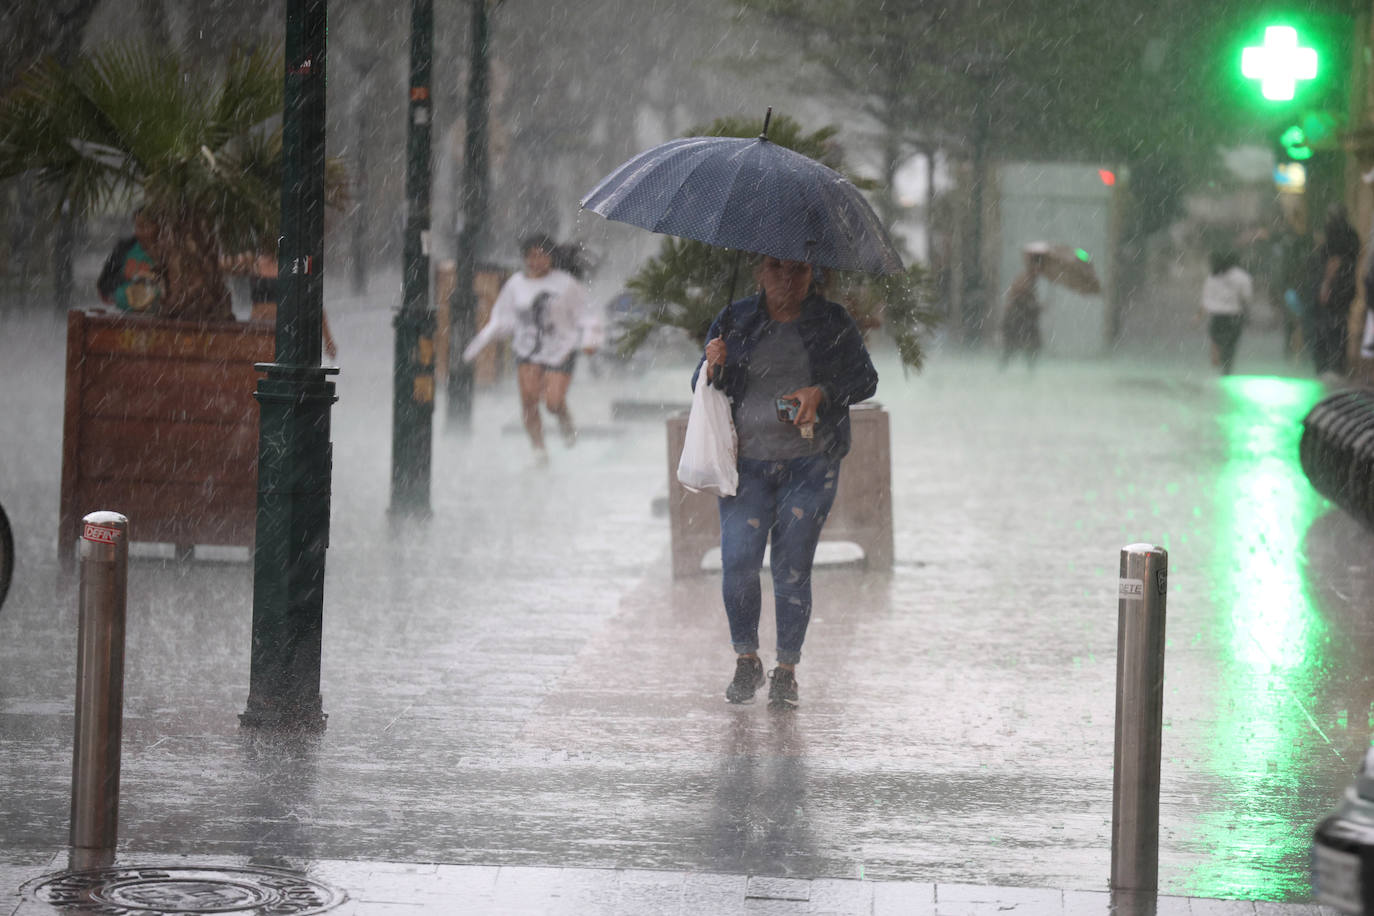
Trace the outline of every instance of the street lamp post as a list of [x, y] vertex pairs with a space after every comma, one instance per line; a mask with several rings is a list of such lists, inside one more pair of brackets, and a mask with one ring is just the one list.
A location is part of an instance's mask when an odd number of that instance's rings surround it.
[[243, 726], [319, 731], [326, 723], [319, 691], [325, 556], [328, 540], [332, 463], [329, 414], [336, 397], [330, 376], [338, 369], [321, 367], [322, 324], [327, 0], [287, 0], [282, 158], [283, 176], [275, 362], [257, 366], [265, 374], [254, 391], [260, 407], [250, 689], [246, 711], [239, 717]]
[[478, 253], [485, 236], [488, 201], [488, 172], [487, 139], [489, 82], [488, 41], [489, 34], [487, 0], [471, 0], [471, 57], [467, 100], [463, 184], [463, 223], [457, 246], [455, 289], [451, 301], [449, 343], [447, 415], [451, 428], [464, 429], [470, 423], [473, 394], [473, 370], [462, 360], [462, 351], [476, 330], [476, 297], [474, 286]]
[[396, 318], [391, 491], [392, 515], [429, 516], [430, 508], [434, 382], [434, 347], [435, 315], [429, 304], [429, 254], [432, 100], [430, 91], [433, 36], [433, 0], [411, 0], [411, 44], [406, 194], [407, 214], [404, 241], [403, 304]]
[[983, 227], [984, 193], [987, 181], [987, 145], [990, 128], [990, 109], [985, 98], [979, 98], [980, 111], [975, 127], [973, 142], [973, 175], [971, 193], [971, 231], [972, 239], [964, 282], [962, 317], [964, 343], [974, 345], [982, 339], [983, 325], [989, 310], [986, 298], [987, 288], [983, 266]]
[[962, 337], [965, 344], [976, 345], [983, 337], [983, 326], [990, 311], [983, 260], [984, 233], [983, 228], [985, 191], [988, 181], [988, 148], [992, 128], [991, 85], [1003, 59], [995, 52], [976, 51], [967, 59], [966, 72], [976, 86], [976, 118], [973, 129], [970, 245], [964, 271], [961, 301]]
[[352, 292], [359, 296], [366, 294], [369, 283], [369, 232], [372, 222], [370, 218], [372, 211], [368, 201], [370, 192], [369, 183], [368, 138], [371, 134], [373, 72], [380, 61], [380, 55], [355, 49], [349, 53], [355, 65], [359, 88], [352, 101], [354, 129], [354, 147], [352, 183], [352, 196], [359, 203], [351, 217], [352, 225], [350, 236], [350, 275]]

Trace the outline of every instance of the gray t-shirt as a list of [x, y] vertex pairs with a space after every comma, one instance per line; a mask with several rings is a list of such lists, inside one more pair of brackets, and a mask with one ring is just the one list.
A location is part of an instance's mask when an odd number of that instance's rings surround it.
[[776, 399], [812, 384], [809, 360], [796, 321], [778, 322], [767, 319], [749, 361], [747, 387], [735, 413], [740, 455], [745, 458], [765, 460], [783, 460], [814, 455], [822, 452], [826, 444], [819, 430], [813, 439], [804, 439], [798, 426], [777, 419]]

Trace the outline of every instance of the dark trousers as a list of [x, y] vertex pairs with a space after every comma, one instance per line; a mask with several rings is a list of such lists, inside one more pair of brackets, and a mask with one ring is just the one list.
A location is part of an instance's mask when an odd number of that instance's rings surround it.
[[1311, 347], [1315, 371], [1318, 375], [1329, 372], [1344, 375], [1346, 368], [1346, 354], [1348, 333], [1344, 314], [1338, 322], [1326, 316], [1318, 317], [1313, 323]]
[[1222, 374], [1232, 374], [1236, 351], [1244, 323], [1244, 315], [1212, 315], [1209, 320], [1209, 336], [1217, 351], [1219, 364]]

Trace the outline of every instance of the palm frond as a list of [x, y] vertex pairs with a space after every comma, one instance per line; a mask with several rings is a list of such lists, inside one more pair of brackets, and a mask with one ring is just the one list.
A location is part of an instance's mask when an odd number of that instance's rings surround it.
[[204, 140], [200, 97], [203, 87], [194, 84], [171, 49], [149, 50], [136, 45], [115, 43], [84, 57], [74, 69], [73, 87], [103, 119], [98, 136], [87, 137], [127, 151], [145, 177], [174, 171], [197, 153]]
[[90, 143], [105, 147], [108, 136], [100, 110], [79, 90], [75, 74], [48, 58], [33, 67], [24, 76], [18, 86], [0, 100], [0, 179], [32, 171], [42, 184], [57, 188], [62, 198], [81, 208], [93, 202], [128, 178], [131, 166], [126, 158], [90, 155]]
[[[94, 50], [66, 69], [48, 59], [27, 72], [16, 89], [0, 98], [0, 179], [33, 171], [40, 182], [58, 188], [62, 199], [80, 211], [135, 188], [152, 212], [194, 218], [212, 227], [222, 244], [241, 250], [254, 249], [275, 236], [279, 220], [282, 177], [280, 118], [282, 107], [281, 55], [269, 47], [234, 51], [220, 79], [196, 78], [172, 50], [117, 43]], [[347, 176], [342, 162], [331, 158], [326, 167], [327, 203], [340, 207], [347, 198]]]
[[[736, 295], [752, 285], [748, 267], [739, 253], [713, 247], [700, 242], [667, 237], [658, 255], [645, 263], [637, 273], [627, 281], [627, 287], [642, 302], [650, 304], [651, 312], [643, 319], [655, 325], [680, 328], [699, 343], [703, 343], [711, 322], [728, 301], [733, 277]], [[626, 356], [631, 352], [629, 339], [618, 345]]]
[[204, 143], [211, 149], [217, 150], [232, 139], [258, 130], [264, 123], [282, 113], [282, 57], [264, 46], [252, 49], [235, 49], [229, 59], [224, 77], [218, 88], [209, 117], [210, 126]]

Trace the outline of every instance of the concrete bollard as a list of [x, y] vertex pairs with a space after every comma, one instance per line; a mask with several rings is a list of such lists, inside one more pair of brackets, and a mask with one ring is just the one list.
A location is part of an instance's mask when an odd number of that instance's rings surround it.
[[95, 512], [84, 517], [80, 548], [79, 622], [70, 834], [70, 845], [76, 850], [110, 850], [116, 846], [121, 756], [124, 649], [127, 589], [128, 519], [115, 512]]
[[1165, 611], [1167, 586], [1167, 550], [1147, 544], [1133, 544], [1122, 548], [1120, 561], [1111, 874], [1111, 888], [1138, 891], [1157, 891], [1160, 775], [1163, 714]]

